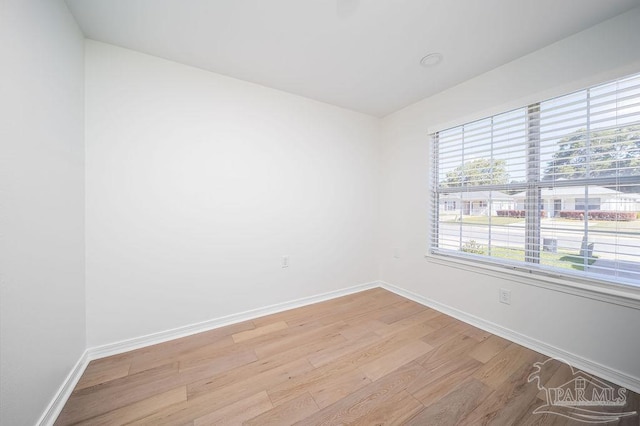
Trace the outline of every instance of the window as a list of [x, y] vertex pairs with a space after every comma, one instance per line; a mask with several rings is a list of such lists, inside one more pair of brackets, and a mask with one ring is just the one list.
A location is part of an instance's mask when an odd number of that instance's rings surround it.
[[581, 210], [579, 211], [590, 210], [600, 210], [600, 198], [591, 198], [587, 199], [583, 198], [575, 198], [575, 210]]
[[[438, 132], [432, 135], [433, 151], [431, 252], [438, 255], [453, 256], [527, 270], [533, 272], [586, 278], [640, 287], [640, 74], [639, 74]], [[460, 201], [452, 210], [450, 202], [440, 203], [454, 198]]]

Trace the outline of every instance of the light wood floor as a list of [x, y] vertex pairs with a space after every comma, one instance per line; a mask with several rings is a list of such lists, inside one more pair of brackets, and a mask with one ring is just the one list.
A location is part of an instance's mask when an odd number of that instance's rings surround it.
[[[280, 425], [356, 424], [361, 425], [401, 424], [422, 425], [486, 424], [505, 425], [550, 425], [581, 424], [553, 414], [532, 414], [534, 409], [543, 404], [545, 393], [527, 379], [534, 369], [532, 364], [548, 360], [544, 356], [384, 290], [374, 289], [368, 291], [268, 316], [91, 362], [57, 420], [56, 425], [221, 425], [225, 424]], [[571, 380], [571, 369], [553, 359], [545, 365], [540, 375], [547, 387], [556, 387]], [[616, 410], [635, 411], [640, 405], [638, 395], [629, 393], [627, 406]], [[636, 417], [606, 424], [638, 425]]]

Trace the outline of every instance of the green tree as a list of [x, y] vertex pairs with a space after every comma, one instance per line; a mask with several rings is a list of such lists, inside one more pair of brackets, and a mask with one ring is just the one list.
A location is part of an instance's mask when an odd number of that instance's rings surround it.
[[589, 147], [587, 148], [587, 137], [585, 129], [581, 129], [561, 139], [558, 143], [558, 148], [544, 171], [544, 180], [573, 179], [592, 177], [629, 176], [640, 175], [640, 125], [592, 132], [590, 136]]
[[509, 179], [509, 174], [507, 173], [505, 160], [499, 159], [491, 159], [481, 158], [466, 162], [447, 173], [442, 186], [449, 187], [489, 185], [506, 184]]

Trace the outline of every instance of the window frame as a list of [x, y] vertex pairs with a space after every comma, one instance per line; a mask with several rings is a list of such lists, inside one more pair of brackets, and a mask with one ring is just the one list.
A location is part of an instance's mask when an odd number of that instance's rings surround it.
[[[636, 285], [628, 283], [621, 284], [609, 279], [601, 279], [585, 273], [560, 272], [556, 269], [530, 267], [539, 263], [540, 254], [543, 249], [543, 240], [540, 234], [541, 209], [545, 202], [540, 191], [550, 185], [541, 178], [539, 164], [541, 157], [539, 150], [544, 146], [540, 144], [540, 103], [570, 94], [586, 91], [588, 96], [590, 90], [607, 83], [599, 83], [589, 87], [531, 103], [526, 106], [501, 112], [429, 133], [431, 144], [430, 166], [431, 170], [428, 186], [430, 197], [429, 215], [431, 221], [428, 238], [428, 250], [425, 256], [430, 261], [447, 266], [467, 266], [477, 273], [477, 268], [503, 278], [522, 280], [528, 284], [566, 288], [583, 295], [620, 304], [620, 300], [626, 300], [625, 305], [640, 309], [640, 280]], [[528, 154], [526, 171], [527, 179], [520, 186], [526, 192], [525, 201], [526, 207], [525, 258], [530, 260], [515, 263], [498, 261], [490, 256], [478, 255], [468, 255], [462, 252], [443, 252], [433, 248], [434, 242], [439, 241], [439, 197], [445, 194], [468, 192], [468, 186], [461, 185], [460, 188], [439, 188], [438, 145], [440, 133], [445, 130], [474, 123], [522, 108], [526, 109]], [[555, 188], [617, 185], [637, 182], [637, 176], [589, 177], [560, 183], [554, 182]], [[504, 190], [506, 185], [482, 185], [475, 188], [479, 191]], [[601, 205], [602, 199], [590, 196], [584, 200], [589, 206], [588, 211], [592, 210], [590, 202], [597, 199]], [[627, 77], [638, 77], [640, 74], [633, 74]], [[510, 184], [509, 189], [519, 186]], [[612, 82], [627, 78], [623, 77]]]

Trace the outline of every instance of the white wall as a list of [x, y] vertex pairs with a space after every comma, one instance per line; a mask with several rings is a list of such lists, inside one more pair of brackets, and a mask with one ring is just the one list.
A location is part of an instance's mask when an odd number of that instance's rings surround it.
[[0, 3], [0, 198], [0, 300], [1, 346], [0, 425], [26, 425], [35, 423], [85, 349], [84, 230], [83, 67], [83, 37], [62, 0], [5, 0]]
[[[86, 136], [87, 330], [89, 347], [97, 346], [376, 280], [378, 159], [379, 119], [110, 45], [86, 41]], [[280, 255], [290, 255], [290, 268], [280, 268]]]
[[[427, 252], [429, 155], [428, 131], [506, 110], [595, 83], [640, 71], [640, 8], [625, 14], [417, 103], [383, 119], [381, 206], [380, 273], [382, 280], [454, 308], [604, 365], [640, 379], [640, 342], [637, 327], [640, 322], [640, 310], [593, 300], [429, 262], [423, 255]], [[512, 289], [512, 306], [498, 304], [498, 291], [500, 287]], [[394, 246], [399, 249], [400, 259], [393, 259]]]

